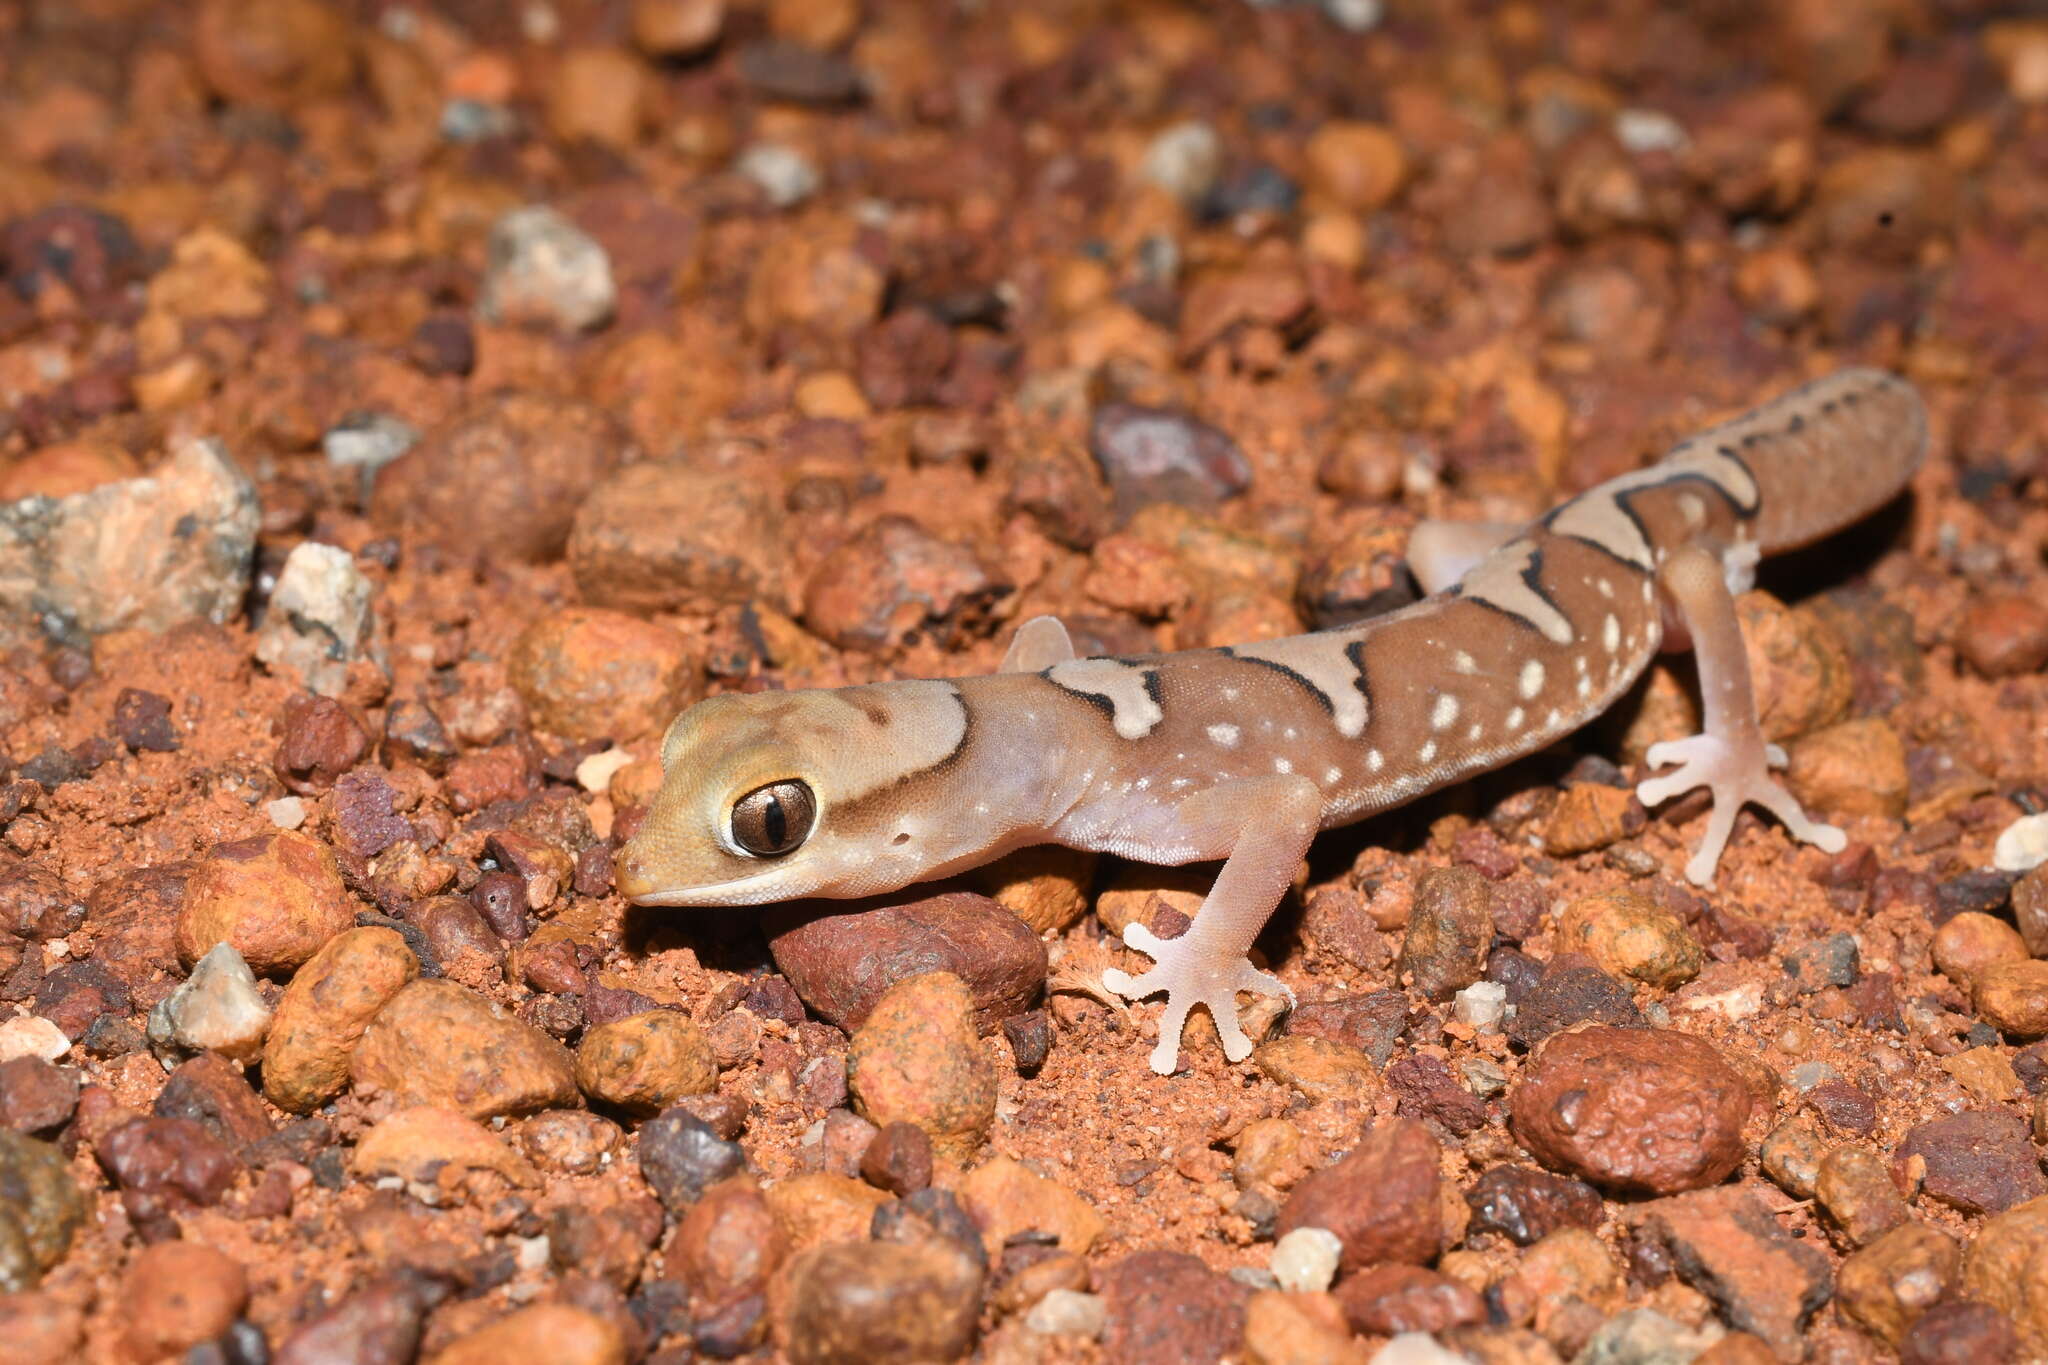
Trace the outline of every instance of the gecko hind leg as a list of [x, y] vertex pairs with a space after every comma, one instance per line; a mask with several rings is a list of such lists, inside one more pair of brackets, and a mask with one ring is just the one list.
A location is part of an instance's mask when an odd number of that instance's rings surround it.
[[1155, 966], [1135, 976], [1117, 969], [1104, 972], [1104, 983], [1113, 991], [1132, 1000], [1164, 992], [1167, 997], [1157, 1046], [1149, 1058], [1152, 1071], [1170, 1075], [1177, 1066], [1181, 1036], [1189, 1013], [1198, 1003], [1210, 1011], [1229, 1062], [1243, 1061], [1254, 1047], [1237, 1020], [1236, 995], [1241, 989], [1293, 999], [1292, 992], [1275, 977], [1252, 966], [1246, 954], [1285, 891], [1320, 824], [1322, 801], [1317, 787], [1302, 776], [1274, 777], [1233, 783], [1191, 798], [1182, 808], [1183, 831], [1195, 848], [1228, 853], [1227, 861], [1188, 931], [1178, 938], [1163, 941], [1140, 923], [1125, 928], [1125, 944], [1153, 958]]
[[1676, 765], [1639, 783], [1637, 796], [1649, 807], [1701, 786], [1711, 789], [1713, 804], [1705, 836], [1684, 870], [1694, 885], [1709, 885], [1743, 804], [1756, 804], [1776, 816], [1794, 838], [1833, 854], [1847, 845], [1840, 829], [1810, 819], [1795, 798], [1769, 772], [1787, 762], [1784, 750], [1763, 740], [1744, 645], [1721, 558], [1701, 546], [1688, 546], [1670, 556], [1659, 571], [1659, 584], [1678, 610], [1693, 641], [1703, 703], [1703, 733], [1650, 746], [1645, 757], [1652, 769]]

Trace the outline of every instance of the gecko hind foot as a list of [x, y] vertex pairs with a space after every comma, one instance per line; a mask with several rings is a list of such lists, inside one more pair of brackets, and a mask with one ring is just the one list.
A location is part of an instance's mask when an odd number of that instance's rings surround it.
[[1135, 976], [1114, 967], [1103, 973], [1103, 982], [1111, 991], [1133, 1000], [1165, 992], [1168, 1001], [1160, 1022], [1159, 1042], [1149, 1058], [1152, 1071], [1169, 1076], [1177, 1067], [1182, 1032], [1191, 1009], [1198, 1004], [1208, 1007], [1228, 1061], [1242, 1062], [1254, 1048], [1238, 1021], [1236, 995], [1240, 990], [1284, 997], [1292, 1004], [1293, 991], [1271, 974], [1256, 969], [1245, 956], [1203, 960], [1189, 933], [1180, 939], [1162, 940], [1143, 924], [1133, 923], [1125, 927], [1123, 938], [1126, 945], [1155, 959], [1153, 968]]
[[1677, 766], [1641, 781], [1636, 790], [1640, 801], [1651, 807], [1701, 786], [1710, 788], [1712, 809], [1706, 834], [1684, 870], [1689, 881], [1702, 887], [1709, 884], [1734, 827], [1736, 817], [1744, 804], [1756, 804], [1777, 817], [1793, 838], [1834, 854], [1846, 846], [1846, 836], [1839, 828], [1809, 819], [1795, 797], [1770, 775], [1769, 769], [1786, 765], [1786, 753], [1776, 745], [1735, 745], [1715, 735], [1703, 734], [1651, 745], [1645, 756], [1650, 767]]

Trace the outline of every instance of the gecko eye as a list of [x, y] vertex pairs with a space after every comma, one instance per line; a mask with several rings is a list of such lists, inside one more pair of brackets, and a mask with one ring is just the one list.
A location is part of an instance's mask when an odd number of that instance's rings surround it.
[[732, 842], [747, 853], [762, 857], [776, 857], [792, 852], [803, 843], [811, 829], [815, 813], [815, 799], [809, 785], [797, 780], [785, 780], [766, 785], [745, 795], [734, 806], [729, 820]]

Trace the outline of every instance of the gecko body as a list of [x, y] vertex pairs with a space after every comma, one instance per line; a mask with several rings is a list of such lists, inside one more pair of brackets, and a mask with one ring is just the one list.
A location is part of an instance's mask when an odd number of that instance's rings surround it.
[[1318, 831], [1361, 819], [1544, 748], [1600, 714], [1633, 684], [1661, 648], [1690, 645], [1699, 660], [1704, 722], [1701, 735], [1653, 747], [1640, 795], [1648, 805], [1705, 785], [1715, 802], [1688, 876], [1708, 882], [1743, 803], [1768, 808], [1796, 839], [1840, 849], [1841, 832], [1810, 820], [1769, 773], [1785, 756], [1762, 740], [1733, 602], [1761, 556], [1808, 544], [1877, 509], [1902, 490], [1926, 446], [1925, 410], [1904, 380], [1858, 368], [1819, 380], [1677, 445], [1661, 462], [1585, 491], [1527, 527], [1420, 527], [1410, 557], [1432, 595], [1408, 608], [1344, 628], [1238, 646], [1127, 658], [1076, 658], [1059, 623], [1042, 617], [1021, 627], [997, 675], [710, 698], [681, 714], [663, 740], [663, 785], [620, 861], [620, 891], [644, 905], [713, 906], [880, 894], [979, 865], [1021, 846], [1050, 842], [1161, 864], [1226, 860], [1190, 930], [1168, 942], [1133, 924], [1124, 940], [1155, 960], [1146, 973], [1107, 975], [1119, 994], [1168, 996], [1152, 1067], [1171, 1072], [1188, 1010], [1207, 1006], [1233, 1062], [1252, 1047], [1236, 1022], [1236, 991], [1287, 992], [1245, 956]]

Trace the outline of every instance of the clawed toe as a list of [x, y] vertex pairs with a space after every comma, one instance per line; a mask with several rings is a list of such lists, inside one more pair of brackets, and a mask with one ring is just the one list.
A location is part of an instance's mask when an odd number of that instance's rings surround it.
[[1189, 1013], [1197, 1005], [1207, 1008], [1213, 1020], [1226, 1058], [1233, 1063], [1246, 1059], [1254, 1047], [1237, 1020], [1236, 993], [1241, 990], [1284, 997], [1291, 1003], [1294, 995], [1286, 985], [1241, 957], [1222, 964], [1193, 961], [1194, 953], [1179, 940], [1161, 940], [1141, 924], [1132, 924], [1123, 931], [1126, 944], [1155, 958], [1155, 966], [1137, 976], [1112, 967], [1102, 974], [1105, 986], [1130, 1000], [1163, 993], [1168, 997], [1161, 1017], [1159, 1042], [1149, 1061], [1154, 1072], [1170, 1075], [1177, 1067], [1181, 1036]]

